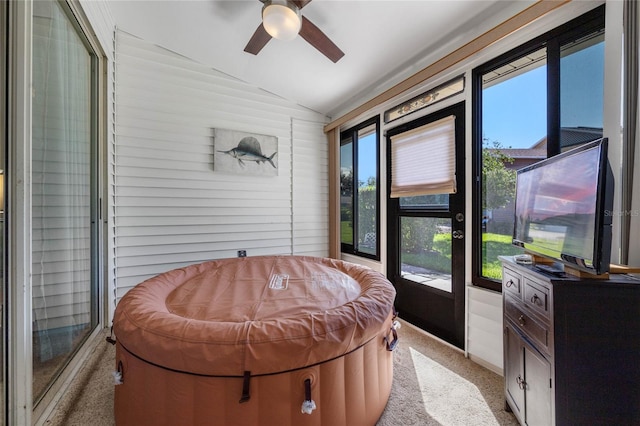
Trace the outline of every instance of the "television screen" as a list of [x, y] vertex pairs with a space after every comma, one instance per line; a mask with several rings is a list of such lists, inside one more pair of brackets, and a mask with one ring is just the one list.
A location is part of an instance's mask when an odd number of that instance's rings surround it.
[[602, 138], [521, 169], [517, 173], [515, 212], [515, 221], [513, 243], [532, 253], [560, 261], [580, 270], [600, 274], [608, 271], [611, 247], [611, 211], [613, 203], [613, 179], [607, 159], [607, 138]]

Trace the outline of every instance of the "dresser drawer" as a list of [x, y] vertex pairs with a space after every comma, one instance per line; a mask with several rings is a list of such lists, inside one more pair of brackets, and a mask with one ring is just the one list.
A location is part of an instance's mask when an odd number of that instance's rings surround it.
[[509, 297], [505, 297], [505, 315], [514, 322], [523, 333], [542, 346], [548, 354], [549, 348], [549, 332], [548, 328], [537, 321], [530, 315], [524, 312], [521, 308], [521, 304]]
[[521, 286], [522, 280], [521, 275], [514, 272], [508, 269], [504, 268], [503, 271], [503, 289], [512, 294], [518, 298], [522, 297], [521, 296]]
[[549, 291], [546, 287], [525, 278], [524, 285], [524, 302], [529, 307], [546, 318], [549, 318]]

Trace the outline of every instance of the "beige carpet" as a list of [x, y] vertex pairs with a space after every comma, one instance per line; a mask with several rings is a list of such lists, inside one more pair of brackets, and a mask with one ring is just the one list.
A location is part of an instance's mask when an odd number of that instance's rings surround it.
[[[394, 354], [394, 380], [388, 404], [377, 426], [441, 425], [445, 426], [518, 425], [513, 415], [504, 411], [503, 382], [501, 377], [464, 357], [461, 353], [404, 323], [399, 332], [400, 343]], [[113, 413], [113, 378], [111, 374], [115, 358], [115, 347], [103, 341], [98, 345], [67, 393], [45, 424], [59, 426], [109, 426], [114, 424]]]

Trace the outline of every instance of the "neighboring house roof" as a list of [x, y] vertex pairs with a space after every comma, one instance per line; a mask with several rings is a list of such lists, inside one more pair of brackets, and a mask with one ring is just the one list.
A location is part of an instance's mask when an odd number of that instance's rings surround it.
[[544, 149], [546, 152], [547, 143], [547, 139], [546, 134], [545, 136], [535, 143], [530, 149]]
[[[565, 127], [561, 129], [560, 139], [562, 147], [570, 147], [591, 141], [599, 138], [603, 136], [603, 132], [602, 128], [578, 127], [571, 128]], [[521, 159], [542, 159], [546, 158], [547, 152], [547, 137], [545, 136], [539, 140], [529, 148], [501, 148], [499, 149], [503, 154], [516, 160]], [[493, 151], [495, 149], [489, 149]]]
[[579, 127], [574, 128], [561, 128], [560, 141], [561, 141], [560, 145], [563, 147], [570, 147], [588, 142], [599, 138], [603, 136], [603, 128]]
[[520, 148], [514, 149], [510, 148], [508, 149], [499, 149], [503, 154], [511, 158], [516, 159], [542, 159], [546, 158], [546, 149], [526, 149]]

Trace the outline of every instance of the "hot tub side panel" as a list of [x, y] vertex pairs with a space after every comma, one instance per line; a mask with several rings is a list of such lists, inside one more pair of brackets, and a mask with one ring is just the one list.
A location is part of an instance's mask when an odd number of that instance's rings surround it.
[[[240, 404], [244, 379], [235, 377], [210, 377], [173, 371], [146, 362], [130, 353], [119, 343], [116, 348], [116, 368], [122, 369], [123, 383], [115, 387], [115, 417], [117, 425], [224, 425], [305, 426], [374, 425], [382, 414], [390, 394], [393, 375], [393, 358], [383, 339], [387, 335], [391, 325], [391, 316], [385, 323], [379, 335], [356, 350], [332, 360], [313, 366], [288, 372], [250, 378], [250, 400]], [[318, 408], [310, 414], [302, 414], [301, 408], [305, 392], [304, 383], [307, 378], [311, 379], [311, 395]]]

